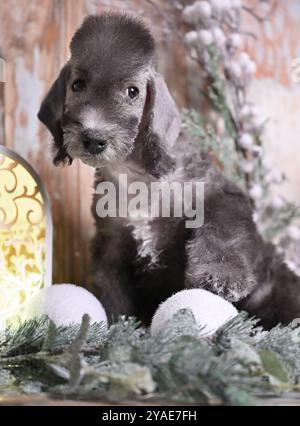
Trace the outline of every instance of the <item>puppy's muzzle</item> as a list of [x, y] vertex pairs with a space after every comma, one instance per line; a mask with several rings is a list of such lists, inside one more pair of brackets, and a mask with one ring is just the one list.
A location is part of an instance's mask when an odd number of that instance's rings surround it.
[[85, 130], [82, 134], [82, 142], [85, 149], [87, 151], [92, 154], [98, 154], [102, 152], [106, 148], [108, 141], [96, 132], [88, 130]]

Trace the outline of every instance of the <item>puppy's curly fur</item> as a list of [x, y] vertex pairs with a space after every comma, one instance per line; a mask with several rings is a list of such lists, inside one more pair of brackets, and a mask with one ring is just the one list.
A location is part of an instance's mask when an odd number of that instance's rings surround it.
[[[205, 181], [205, 219], [202, 228], [188, 229], [184, 227], [184, 218], [131, 219], [127, 218], [99, 218], [96, 213], [96, 205], [100, 195], [95, 195], [93, 209], [96, 225], [96, 235], [93, 245], [93, 273], [97, 294], [111, 318], [120, 314], [135, 315], [148, 324], [158, 304], [175, 292], [184, 288], [204, 288], [220, 295], [260, 318], [268, 329], [279, 322], [286, 323], [300, 316], [299, 279], [285, 265], [273, 246], [262, 241], [253, 222], [251, 205], [246, 195], [216, 169], [206, 154], [199, 151], [199, 145], [180, 130], [180, 116], [164, 82], [156, 68], [154, 41], [148, 29], [138, 19], [118, 14], [104, 14], [87, 18], [75, 34], [71, 43], [71, 58], [62, 70], [42, 104], [39, 114], [41, 121], [48, 127], [54, 138], [55, 164], [77, 158], [96, 168], [95, 185], [103, 181], [116, 183], [119, 173], [126, 173], [129, 182], [142, 181], [148, 185], [155, 180], [172, 182]], [[91, 153], [84, 144], [87, 133], [90, 139], [105, 141], [105, 149]], [[139, 96], [132, 100], [128, 95], [128, 86], [138, 88]]]

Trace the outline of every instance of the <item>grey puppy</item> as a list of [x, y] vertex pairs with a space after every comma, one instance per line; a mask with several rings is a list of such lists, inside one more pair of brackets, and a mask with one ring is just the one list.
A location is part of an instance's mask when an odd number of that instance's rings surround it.
[[300, 281], [284, 264], [272, 245], [263, 242], [252, 219], [252, 210], [248, 197], [237, 187], [226, 179], [205, 154], [200, 152], [198, 143], [188, 138], [180, 129], [180, 116], [161, 75], [157, 72], [154, 41], [148, 29], [137, 19], [121, 14], [104, 14], [87, 18], [75, 34], [70, 45], [71, 58], [64, 67], [41, 105], [39, 118], [48, 128], [54, 137], [54, 164], [70, 162], [76, 157], [96, 169], [95, 185], [106, 180], [116, 184], [120, 173], [127, 175], [128, 182], [143, 181], [149, 186], [152, 181], [168, 182], [205, 181], [204, 225], [194, 229], [185, 228], [185, 218], [166, 218], [146, 219], [98, 217], [96, 207], [100, 194], [95, 194], [93, 208], [96, 225], [96, 234], [93, 244], [93, 273], [96, 292], [111, 318], [123, 314], [136, 316], [147, 324], [160, 303], [175, 292], [185, 288], [203, 288], [219, 295], [260, 318], [264, 326], [270, 328], [279, 322], [286, 323], [300, 316]]

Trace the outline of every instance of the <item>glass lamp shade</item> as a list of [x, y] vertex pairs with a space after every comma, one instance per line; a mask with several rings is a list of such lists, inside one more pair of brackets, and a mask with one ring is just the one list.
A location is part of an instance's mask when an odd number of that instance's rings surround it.
[[18, 155], [5, 147], [0, 146], [0, 326], [19, 323], [22, 319], [31, 299], [39, 289], [51, 285], [52, 273], [52, 222], [48, 199], [40, 179], [30, 165]]

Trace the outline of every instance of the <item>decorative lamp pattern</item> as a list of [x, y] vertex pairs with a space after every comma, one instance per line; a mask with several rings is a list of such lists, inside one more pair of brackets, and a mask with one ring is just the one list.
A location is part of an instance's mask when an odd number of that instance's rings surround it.
[[0, 326], [8, 323], [13, 324], [22, 320], [22, 314], [27, 304], [39, 289], [51, 285], [52, 273], [52, 222], [48, 199], [40, 179], [28, 163], [21, 157], [4, 146], [0, 146]]

